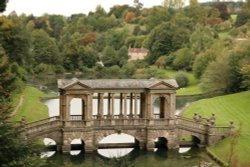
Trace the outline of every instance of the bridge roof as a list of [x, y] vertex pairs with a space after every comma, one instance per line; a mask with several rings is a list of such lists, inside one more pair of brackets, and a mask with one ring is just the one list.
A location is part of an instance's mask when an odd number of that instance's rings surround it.
[[63, 89], [65, 89], [77, 84], [77, 83], [93, 89], [140, 89], [151, 88], [160, 85], [165, 85], [169, 87], [174, 89], [178, 87], [178, 85], [175, 79], [165, 79], [161, 80], [155, 79], [105, 79], [85, 80], [79, 80], [76, 78], [72, 78], [74, 79], [58, 79], [58, 88]]

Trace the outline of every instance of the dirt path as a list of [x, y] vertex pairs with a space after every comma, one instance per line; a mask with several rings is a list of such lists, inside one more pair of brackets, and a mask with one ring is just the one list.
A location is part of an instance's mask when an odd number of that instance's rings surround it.
[[21, 95], [19, 99], [19, 101], [13, 112], [11, 114], [11, 116], [17, 115], [16, 114], [22, 105], [24, 100], [24, 95]]

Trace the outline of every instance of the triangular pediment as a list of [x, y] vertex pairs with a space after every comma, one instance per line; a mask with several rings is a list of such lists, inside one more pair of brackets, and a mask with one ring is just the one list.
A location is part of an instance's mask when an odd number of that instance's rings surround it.
[[90, 89], [92, 88], [84, 84], [79, 81], [75, 81], [77, 82], [74, 82], [70, 84], [63, 88], [66, 90], [83, 90]]
[[160, 82], [155, 84], [154, 84], [149, 87], [149, 89], [175, 89], [175, 87], [174, 86], [163, 81]]

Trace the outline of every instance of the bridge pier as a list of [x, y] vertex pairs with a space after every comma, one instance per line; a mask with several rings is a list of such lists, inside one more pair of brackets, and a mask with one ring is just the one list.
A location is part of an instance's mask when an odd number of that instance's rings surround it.
[[153, 152], [155, 148], [155, 142], [153, 141], [147, 141], [146, 147], [147, 151], [149, 151]]
[[61, 150], [63, 154], [68, 154], [71, 150], [71, 146], [72, 145], [69, 144], [61, 146], [62, 150]]

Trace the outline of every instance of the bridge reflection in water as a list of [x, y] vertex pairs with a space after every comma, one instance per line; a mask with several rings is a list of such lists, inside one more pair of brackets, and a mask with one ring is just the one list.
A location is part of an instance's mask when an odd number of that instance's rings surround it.
[[[71, 144], [74, 139], [78, 139], [82, 142], [79, 146], [86, 152], [91, 152], [95, 151], [99, 148], [113, 147], [137, 147], [143, 150], [154, 151], [155, 147], [164, 147], [170, 149], [176, 149], [183, 145], [193, 145], [204, 146], [214, 144], [232, 132], [232, 126], [219, 127], [215, 125], [215, 119], [214, 115], [209, 119], [204, 119], [196, 115], [193, 120], [175, 115], [175, 90], [178, 86], [174, 80], [89, 80], [75, 80], [59, 80], [58, 83], [60, 95], [60, 109], [59, 116], [51, 117], [47, 119], [31, 123], [24, 126], [25, 130], [24, 134], [27, 139], [42, 138], [52, 138], [56, 143], [56, 150], [66, 153], [71, 151], [76, 145]], [[100, 144], [101, 140], [108, 136], [117, 133], [122, 133], [130, 135], [134, 137], [136, 142], [132, 145], [132, 143], [128, 144], [121, 143], [113, 144]], [[81, 99], [81, 106], [80, 115], [72, 115], [71, 101], [76, 98]], [[97, 96], [97, 103], [95, 105], [97, 113], [93, 113], [93, 98]], [[154, 104], [157, 100], [159, 104], [159, 108], [155, 112]], [[189, 141], [185, 141], [185, 136], [191, 136], [193, 140]], [[119, 98], [119, 106], [115, 107], [115, 99]], [[157, 137], [161, 143], [155, 144]], [[107, 103], [105, 108], [103, 103]]]

